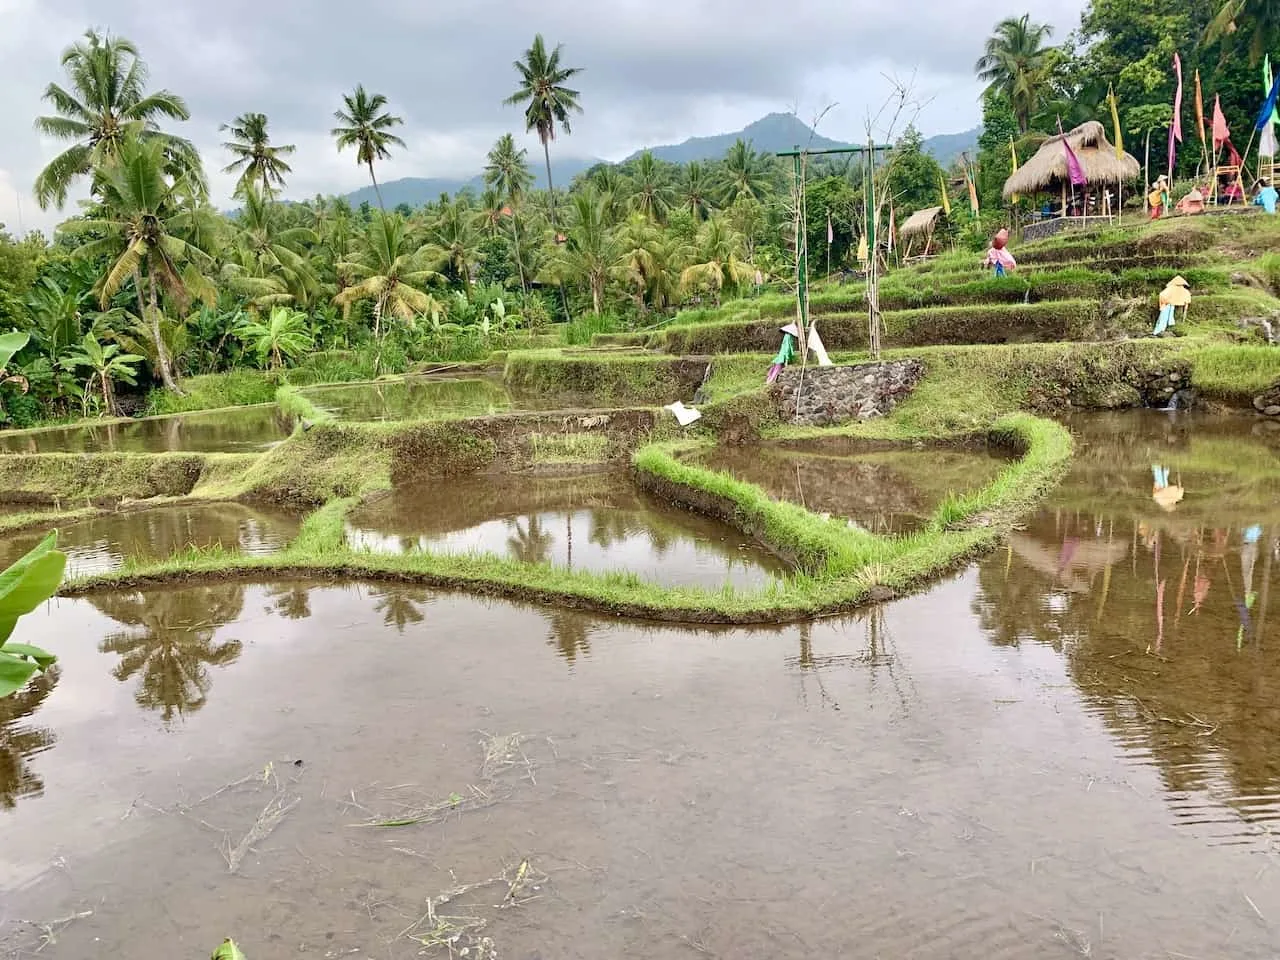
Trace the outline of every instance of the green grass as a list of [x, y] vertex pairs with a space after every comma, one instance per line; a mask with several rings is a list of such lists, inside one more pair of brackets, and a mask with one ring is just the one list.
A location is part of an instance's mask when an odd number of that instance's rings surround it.
[[563, 433], [545, 434], [534, 432], [528, 438], [531, 450], [531, 459], [534, 464], [579, 464], [599, 463], [608, 459], [610, 444], [608, 437], [600, 434], [576, 433]]
[[1280, 383], [1280, 348], [1273, 346], [1231, 345], [1213, 344], [1189, 347], [1186, 354], [1192, 365], [1192, 385], [1207, 396], [1221, 399], [1238, 400], [1258, 394]]
[[281, 381], [278, 375], [258, 370], [238, 370], [230, 372], [185, 378], [180, 384], [185, 395], [181, 396], [160, 388], [151, 391], [147, 398], [146, 413], [150, 415], [161, 415], [271, 402]]

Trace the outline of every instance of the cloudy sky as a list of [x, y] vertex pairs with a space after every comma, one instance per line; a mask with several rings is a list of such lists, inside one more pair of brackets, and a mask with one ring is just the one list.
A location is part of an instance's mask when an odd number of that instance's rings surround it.
[[564, 43], [566, 62], [585, 68], [578, 83], [586, 113], [574, 121], [573, 134], [552, 148], [561, 154], [619, 159], [639, 147], [738, 129], [770, 111], [795, 109], [806, 120], [834, 101], [819, 130], [835, 139], [859, 136], [868, 108], [878, 107], [890, 88], [883, 74], [910, 79], [923, 106], [917, 124], [926, 135], [967, 130], [981, 118], [972, 66], [995, 19], [1024, 12], [1054, 25], [1060, 38], [1077, 24], [1083, 0], [1028, 0], [1007, 9], [979, 0], [796, 0], [788, 5], [751, 0], [470, 0], [453, 4], [405, 0], [0, 0], [0, 223], [49, 229], [59, 215], [37, 210], [29, 188], [40, 167], [61, 149], [32, 130], [46, 83], [62, 79], [58, 54], [91, 25], [132, 38], [150, 66], [152, 84], [185, 96], [193, 118], [180, 129], [204, 152], [218, 202], [228, 199], [233, 178], [216, 172], [227, 162], [217, 127], [245, 110], [267, 113], [275, 142], [298, 145], [286, 197], [349, 191], [367, 182], [352, 153], [338, 155], [328, 132], [341, 95], [359, 82], [386, 94], [405, 123], [402, 133], [409, 147], [380, 168], [380, 181], [406, 176], [468, 176], [480, 171], [485, 152], [499, 134], [520, 129], [521, 112], [500, 102], [515, 86], [511, 64], [540, 30], [549, 42]]

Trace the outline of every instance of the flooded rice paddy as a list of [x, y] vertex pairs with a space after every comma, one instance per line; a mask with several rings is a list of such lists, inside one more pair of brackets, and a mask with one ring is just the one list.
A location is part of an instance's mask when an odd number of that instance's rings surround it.
[[1253, 422], [1149, 413], [1079, 421], [1080, 455], [1070, 477], [1007, 546], [920, 594], [849, 617], [783, 627], [689, 630], [389, 585], [217, 584], [52, 602], [23, 624], [27, 639], [63, 654], [56, 671], [0, 706], [0, 955], [198, 957], [232, 934], [251, 957], [447, 957], [432, 935], [509, 957], [1274, 957], [1280, 913], [1280, 703], [1274, 596], [1280, 584], [1280, 442]]
[[485, 416], [517, 409], [550, 409], [558, 404], [553, 398], [513, 393], [500, 379], [489, 377], [418, 376], [384, 381], [307, 388], [301, 392], [316, 405], [332, 412], [341, 419], [360, 421], [437, 419]]
[[353, 548], [392, 552], [427, 550], [442, 553], [488, 553], [528, 563], [548, 563], [557, 567], [582, 571], [631, 573], [649, 581], [671, 586], [758, 587], [788, 572], [786, 565], [733, 527], [679, 509], [637, 490], [625, 474], [617, 471], [566, 477], [483, 476], [435, 480], [399, 488], [391, 495], [351, 514], [346, 537]]
[[[189, 549], [214, 547], [256, 555], [280, 551], [299, 532], [301, 516], [276, 509], [232, 503], [193, 504], [105, 513], [94, 518], [62, 526], [58, 531], [58, 546], [67, 556], [67, 576], [72, 577], [103, 573], [120, 568], [126, 559], [160, 560]], [[0, 570], [9, 565], [35, 546], [45, 536], [42, 531], [4, 535], [0, 540]]]
[[1010, 461], [999, 450], [981, 448], [938, 448], [925, 451], [862, 451], [836, 438], [799, 445], [721, 446], [696, 458], [693, 462], [760, 486], [776, 498], [791, 501], [817, 513], [848, 520], [879, 535], [909, 533], [923, 526], [948, 493], [963, 494], [985, 487]]
[[288, 423], [275, 404], [242, 407], [209, 413], [196, 413], [81, 426], [47, 428], [27, 431], [0, 431], [0, 453], [200, 452], [252, 453], [260, 451], [286, 438], [290, 432]]

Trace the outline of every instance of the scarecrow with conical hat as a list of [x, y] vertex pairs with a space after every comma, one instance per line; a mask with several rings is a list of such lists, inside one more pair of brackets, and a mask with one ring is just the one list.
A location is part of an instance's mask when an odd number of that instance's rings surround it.
[[773, 384], [783, 368], [794, 358], [799, 337], [799, 330], [794, 322], [779, 328], [784, 335], [780, 349], [774, 358], [767, 374], [766, 384]]
[[1161, 174], [1151, 186], [1151, 190], [1147, 197], [1150, 210], [1150, 219], [1159, 219], [1170, 206], [1169, 183], [1168, 176]]
[[1176, 275], [1159, 294], [1159, 302], [1160, 312], [1152, 335], [1157, 337], [1174, 326], [1177, 307], [1183, 307], [1185, 319], [1191, 298], [1188, 282], [1180, 275]]

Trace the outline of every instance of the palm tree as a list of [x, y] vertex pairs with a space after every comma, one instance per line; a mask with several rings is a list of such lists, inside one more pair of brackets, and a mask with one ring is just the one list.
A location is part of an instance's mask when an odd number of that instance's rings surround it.
[[558, 278], [585, 282], [590, 289], [594, 313], [601, 313], [606, 283], [617, 262], [617, 245], [608, 228], [604, 201], [590, 188], [573, 196], [571, 204], [571, 220], [566, 230], [566, 241], [548, 266], [549, 271]]
[[291, 167], [283, 158], [295, 153], [295, 145], [271, 145], [268, 132], [268, 119], [265, 114], [251, 112], [240, 115], [230, 124], [223, 124], [219, 131], [230, 132], [230, 139], [222, 145], [237, 158], [222, 171], [241, 174], [235, 190], [236, 195], [242, 194], [257, 181], [266, 197], [271, 197], [273, 184], [282, 189], [285, 182], [285, 174], [291, 173]]
[[500, 137], [488, 154], [484, 175], [485, 185], [498, 191], [499, 196], [510, 206], [512, 234], [522, 293], [528, 292], [523, 260], [520, 249], [518, 220], [520, 204], [534, 181], [526, 162], [527, 151], [523, 148], [517, 148], [512, 135], [508, 133]]
[[432, 262], [433, 267], [441, 272], [446, 272], [462, 283], [469, 299], [472, 285], [472, 266], [479, 257], [479, 238], [476, 230], [478, 218], [477, 211], [471, 207], [465, 195], [460, 196], [442, 205], [427, 232], [427, 246], [422, 250], [424, 258]]
[[383, 111], [388, 101], [383, 94], [368, 94], [362, 84], [358, 84], [353, 93], [343, 97], [345, 109], [336, 110], [333, 117], [340, 125], [330, 132], [336, 139], [339, 152], [348, 147], [356, 147], [357, 163], [368, 167], [380, 208], [385, 209], [374, 171], [374, 160], [390, 159], [389, 146], [405, 147], [404, 141], [389, 130], [402, 124], [402, 118]]
[[1236, 32], [1243, 24], [1250, 31], [1247, 47], [1251, 63], [1255, 65], [1262, 57], [1265, 51], [1274, 47], [1275, 40], [1280, 39], [1280, 8], [1271, 0], [1221, 0], [1221, 5], [1206, 33], [1206, 41], [1214, 42]]
[[114, 383], [120, 381], [130, 385], [136, 385], [137, 365], [145, 359], [142, 355], [121, 352], [119, 344], [101, 344], [92, 333], [86, 333], [77, 350], [67, 354], [61, 361], [65, 369], [72, 370], [82, 366], [90, 368], [91, 374], [85, 386], [86, 398], [93, 389], [95, 379], [102, 394], [104, 414], [109, 417], [119, 416], [119, 412], [116, 401]]
[[1017, 18], [1007, 18], [999, 22], [986, 42], [984, 54], [975, 64], [975, 72], [979, 80], [989, 84], [983, 94], [994, 92], [1004, 95], [1011, 105], [1021, 133], [1027, 132], [1048, 79], [1052, 48], [1044, 47], [1044, 41], [1054, 32], [1051, 25], [1031, 22], [1029, 13]]
[[722, 191], [725, 205], [731, 204], [744, 197], [760, 200], [767, 189], [768, 183], [767, 173], [760, 157], [751, 145], [739, 137], [728, 151], [722, 165], [721, 173], [722, 183]]
[[[319, 283], [304, 251], [318, 243], [314, 230], [302, 226], [289, 227], [284, 225], [281, 208], [270, 204], [266, 195], [250, 183], [245, 185], [242, 194], [244, 205], [234, 224], [236, 232], [232, 242], [232, 251], [238, 264], [247, 272], [245, 280], [270, 281], [273, 299], [258, 302], [257, 306], [268, 306], [283, 303], [282, 294], [300, 305], [306, 305]], [[260, 285], [233, 281], [229, 285], [247, 294], [260, 296], [269, 292]]]
[[190, 114], [182, 98], [166, 90], [148, 94], [145, 90], [148, 71], [132, 41], [88, 30], [83, 40], [65, 50], [60, 61], [70, 81], [69, 89], [51, 82], [42, 97], [52, 105], [57, 114], [36, 119], [36, 130], [56, 139], [76, 142], [52, 160], [38, 176], [33, 189], [41, 209], [64, 206], [71, 183], [113, 159], [132, 128], [140, 138], [162, 141], [171, 173], [185, 173], [196, 187], [204, 188], [198, 153], [189, 141], [159, 132], [158, 119], [186, 121]]
[[634, 291], [637, 311], [643, 315], [646, 296], [660, 267], [661, 250], [659, 244], [661, 237], [660, 229], [643, 213], [635, 212], [618, 231], [616, 238], [619, 249], [619, 257], [615, 272], [619, 279]]
[[687, 293], [698, 288], [711, 289], [717, 306], [720, 302], [721, 292], [725, 286], [737, 287], [750, 282], [754, 272], [753, 266], [740, 258], [743, 250], [741, 236], [732, 230], [722, 215], [712, 216], [700, 229], [696, 241], [688, 253], [688, 261], [693, 261], [681, 274], [681, 285]]
[[689, 210], [696, 222], [703, 220], [715, 209], [712, 199], [714, 189], [706, 168], [697, 161], [691, 161], [683, 168], [677, 189], [680, 206]]
[[[524, 59], [515, 61], [513, 65], [520, 77], [519, 88], [503, 102], [509, 105], [527, 104], [525, 115], [527, 131], [536, 131], [543, 148], [549, 193], [555, 195], [549, 156], [549, 142], [555, 139], [557, 123], [566, 135], [571, 133], [570, 112], [583, 113], [579, 100], [580, 92], [565, 86], [566, 82], [581, 72], [581, 68], [560, 66], [562, 44], [558, 46], [548, 55], [542, 35], [537, 33], [530, 48], [525, 52]], [[552, 203], [552, 221], [555, 225], [555, 207]]]
[[272, 309], [265, 323], [253, 318], [246, 318], [236, 330], [237, 337], [264, 359], [269, 359], [269, 369], [278, 370], [282, 368], [286, 359], [292, 360], [312, 348], [313, 340], [308, 329], [307, 314], [278, 305]]
[[[213, 263], [210, 255], [181, 235], [190, 231], [193, 213], [182, 205], [185, 182], [171, 182], [165, 175], [164, 144], [157, 140], [126, 139], [119, 145], [117, 158], [99, 171], [99, 190], [102, 200], [102, 215], [68, 222], [62, 229], [100, 237], [77, 248], [74, 255], [88, 259], [107, 257], [110, 264], [95, 289], [104, 310], [130, 277], [133, 282], [140, 310], [156, 352], [158, 371], [166, 388], [181, 394], [161, 329], [160, 289], [185, 305], [193, 289], [208, 297], [209, 285], [197, 268]], [[144, 267], [148, 283], [144, 300], [142, 277]]]
[[374, 336], [381, 343], [381, 321], [385, 314], [411, 323], [417, 317], [439, 309], [438, 301], [417, 287], [439, 275], [421, 265], [421, 248], [414, 246], [408, 239], [404, 220], [399, 215], [380, 212], [369, 222], [362, 246], [356, 258], [339, 263], [337, 267], [354, 281], [333, 299], [346, 313], [355, 302], [373, 300]]
[[632, 187], [630, 199], [633, 209], [654, 221], [662, 221], [670, 204], [669, 192], [664, 174], [650, 150], [644, 150], [636, 160], [631, 177]]

